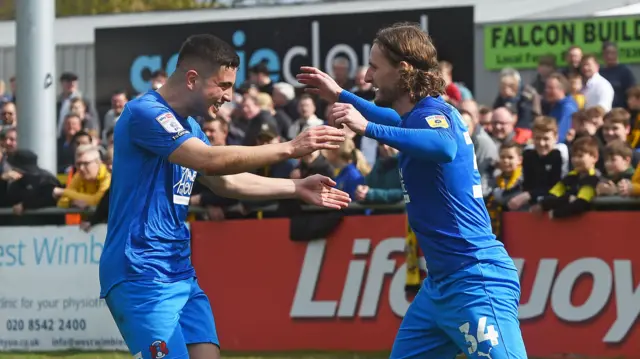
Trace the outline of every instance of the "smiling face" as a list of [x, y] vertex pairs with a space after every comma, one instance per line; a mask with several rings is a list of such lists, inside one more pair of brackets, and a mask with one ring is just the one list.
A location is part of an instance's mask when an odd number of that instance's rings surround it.
[[196, 116], [215, 115], [223, 104], [231, 101], [233, 93], [233, 88], [235, 83], [237, 70], [236, 68], [222, 66], [207, 77], [206, 72], [202, 74], [195, 70], [191, 70], [187, 71], [187, 86], [192, 92], [192, 111]]
[[388, 107], [400, 97], [401, 93], [399, 85], [400, 75], [399, 68], [391, 63], [378, 44], [374, 44], [371, 48], [369, 66], [365, 76], [365, 82], [372, 84], [376, 91], [374, 100], [377, 105], [381, 106]]

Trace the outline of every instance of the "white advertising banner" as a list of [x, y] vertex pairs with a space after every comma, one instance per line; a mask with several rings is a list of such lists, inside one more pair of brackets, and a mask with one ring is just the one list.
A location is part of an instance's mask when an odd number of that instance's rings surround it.
[[81, 350], [126, 350], [126, 346], [103, 300], [99, 299], [99, 287], [98, 267], [106, 233], [106, 225], [98, 225], [88, 234], [73, 226], [0, 227], [0, 351], [50, 351], [76, 349]]

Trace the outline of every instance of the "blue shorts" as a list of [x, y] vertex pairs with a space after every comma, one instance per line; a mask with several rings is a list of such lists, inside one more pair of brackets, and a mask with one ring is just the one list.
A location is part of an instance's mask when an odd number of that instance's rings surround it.
[[105, 299], [109, 309], [132, 355], [136, 358], [142, 359], [177, 358], [188, 358], [187, 344], [212, 343], [219, 346], [218, 338], [211, 308], [208, 298], [199, 286], [195, 278], [185, 280], [171, 283], [165, 283], [149, 281], [131, 281], [120, 283], [110, 290]]
[[471, 359], [526, 359], [527, 355], [519, 326], [518, 313], [520, 294], [519, 277], [517, 271], [486, 263], [477, 263], [453, 274], [436, 283], [427, 279], [411, 304], [403, 320], [393, 346], [390, 359], [451, 359], [461, 352]]

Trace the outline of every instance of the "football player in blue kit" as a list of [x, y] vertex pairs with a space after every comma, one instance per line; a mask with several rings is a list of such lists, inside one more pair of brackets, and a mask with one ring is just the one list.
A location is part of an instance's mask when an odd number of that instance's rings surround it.
[[409, 221], [427, 261], [428, 275], [403, 319], [392, 349], [391, 359], [423, 358], [428, 359], [452, 359], [461, 351], [469, 358], [521, 359], [528, 358], [519, 326], [518, 311], [520, 295], [519, 274], [503, 245], [492, 233], [490, 221], [483, 199], [472, 141], [459, 112], [442, 98], [445, 83], [440, 73], [435, 48], [430, 39], [417, 25], [402, 23], [380, 30], [373, 43], [366, 80], [376, 88], [375, 105], [341, 88], [326, 74], [313, 67], [303, 67], [297, 79], [308, 87], [307, 91], [319, 95], [329, 102], [334, 102], [329, 120], [339, 127], [346, 126], [358, 133], [400, 150], [399, 167]]
[[[328, 177], [314, 176], [299, 180], [265, 178], [244, 172], [292, 158], [297, 158], [321, 149], [335, 149], [345, 138], [344, 131], [328, 126], [319, 126], [302, 133], [292, 141], [255, 147], [211, 146], [200, 127], [191, 116], [215, 115], [220, 105], [231, 100], [239, 59], [234, 49], [227, 43], [211, 35], [194, 35], [186, 40], [180, 50], [175, 71], [160, 89], [149, 92], [127, 104], [115, 126], [113, 173], [111, 185], [108, 230], [99, 269], [101, 293], [132, 355], [136, 358], [153, 359], [168, 358], [216, 359], [220, 357], [218, 337], [209, 300], [198, 284], [190, 258], [190, 233], [186, 221], [191, 190], [195, 180], [199, 180], [219, 195], [242, 199], [265, 199], [298, 198], [312, 204], [337, 209], [348, 206], [348, 195], [332, 187], [336, 184]], [[211, 253], [214, 260], [225, 253]]]

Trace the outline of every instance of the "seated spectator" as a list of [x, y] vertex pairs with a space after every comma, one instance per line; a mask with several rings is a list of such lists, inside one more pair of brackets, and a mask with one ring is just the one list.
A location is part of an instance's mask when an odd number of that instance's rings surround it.
[[82, 130], [82, 126], [80, 118], [74, 114], [69, 114], [64, 118], [63, 131], [63, 135], [58, 140], [57, 163], [58, 173], [65, 173], [66, 170], [73, 165], [75, 157], [75, 146], [73, 142], [74, 136], [76, 133]]
[[631, 164], [631, 157], [633, 152], [630, 146], [623, 140], [613, 140], [606, 145], [604, 152], [605, 160], [606, 174], [597, 185], [596, 190], [598, 196], [609, 196], [618, 195], [618, 184], [624, 180], [629, 181], [633, 178], [634, 170]]
[[378, 147], [379, 153], [375, 164], [372, 170], [365, 178], [365, 184], [357, 186], [354, 199], [361, 202], [379, 204], [388, 204], [397, 203], [403, 200], [403, 193], [400, 180], [398, 168], [398, 150], [387, 145], [379, 143]]
[[[602, 128], [602, 132], [605, 143], [609, 143], [613, 141], [627, 141], [630, 133], [630, 114], [622, 108], [615, 108], [605, 115], [604, 124]], [[631, 164], [634, 168], [637, 167], [640, 162], [640, 152], [634, 150], [631, 157]]]
[[500, 149], [498, 166], [500, 173], [491, 184], [492, 189], [486, 201], [487, 208], [489, 212], [492, 223], [493, 232], [497, 238], [501, 239], [501, 220], [502, 212], [508, 211], [507, 203], [513, 198], [523, 192], [522, 157], [522, 151], [520, 145], [514, 142], [509, 142], [502, 145]]
[[540, 207], [534, 208], [534, 211], [542, 210], [549, 213], [549, 218], [564, 218], [581, 214], [589, 210], [593, 198], [596, 194], [596, 187], [600, 180], [600, 173], [596, 168], [596, 163], [599, 157], [597, 141], [592, 137], [584, 137], [577, 140], [572, 144], [571, 151], [571, 160], [574, 169], [552, 188], [542, 201]]
[[324, 157], [325, 156], [330, 164], [334, 167], [337, 173], [335, 176], [336, 188], [348, 193], [351, 198], [357, 197], [355, 193], [358, 186], [365, 184], [365, 179], [363, 174], [357, 169], [355, 154], [357, 150], [353, 141], [348, 139], [342, 143], [339, 149], [325, 151]]
[[500, 107], [493, 110], [492, 123], [493, 121], [493, 129], [492, 136], [498, 147], [500, 147], [502, 143], [511, 142], [515, 142], [521, 145], [527, 144], [531, 137], [531, 129], [516, 128], [517, 119], [515, 114], [505, 107]]
[[96, 146], [90, 145], [82, 145], [76, 151], [76, 161], [75, 166], [77, 170], [66, 189], [58, 187], [53, 190], [54, 197], [59, 198], [58, 203], [58, 207], [67, 208], [71, 207], [84, 208], [97, 206], [104, 194], [110, 186], [111, 180], [111, 175], [108, 170], [106, 165], [102, 162], [99, 150]]
[[526, 147], [523, 152], [523, 174], [524, 178], [523, 187], [523, 192], [515, 196], [509, 200], [508, 206], [511, 211], [526, 209], [531, 205], [536, 205], [549, 191], [558, 182], [568, 173], [569, 163], [569, 151], [565, 144], [557, 142], [557, 124], [554, 118], [541, 116], [534, 119], [533, 132], [533, 144]]
[[295, 138], [302, 132], [308, 128], [324, 124], [324, 122], [316, 116], [316, 106], [312, 97], [307, 94], [303, 94], [298, 101], [298, 107], [299, 117], [290, 125], [288, 133], [288, 138]]
[[[91, 228], [97, 224], [102, 223], [107, 223], [108, 219], [110, 187], [105, 192], [97, 206], [94, 212], [89, 216], [88, 220], [84, 221], [80, 223], [80, 228], [86, 232], [90, 231]], [[113, 148], [111, 145], [106, 151], [104, 162], [110, 174], [112, 172], [113, 156]]]
[[499, 94], [493, 105], [493, 110], [503, 107], [509, 108], [516, 116], [517, 122], [514, 126], [518, 128], [530, 129], [533, 121], [533, 94], [526, 88], [523, 85], [520, 73], [516, 70], [511, 68], [504, 68], [500, 74], [500, 81]]
[[569, 85], [567, 80], [560, 74], [552, 74], [548, 76], [545, 88], [545, 98], [549, 108], [549, 116], [556, 119], [558, 126], [558, 139], [560, 142], [564, 142], [567, 134], [572, 125], [572, 114], [578, 111], [578, 107], [572, 97], [567, 95]]
[[627, 92], [627, 108], [630, 114], [630, 133], [628, 138], [628, 142], [634, 150], [638, 150], [640, 147], [640, 85], [637, 85], [630, 88]]
[[582, 76], [578, 73], [572, 73], [568, 78], [569, 83], [570, 87], [570, 92], [569, 94], [574, 100], [578, 106], [579, 111], [580, 110], [584, 109], [585, 103], [585, 97], [582, 92], [583, 88], [583, 80]]

